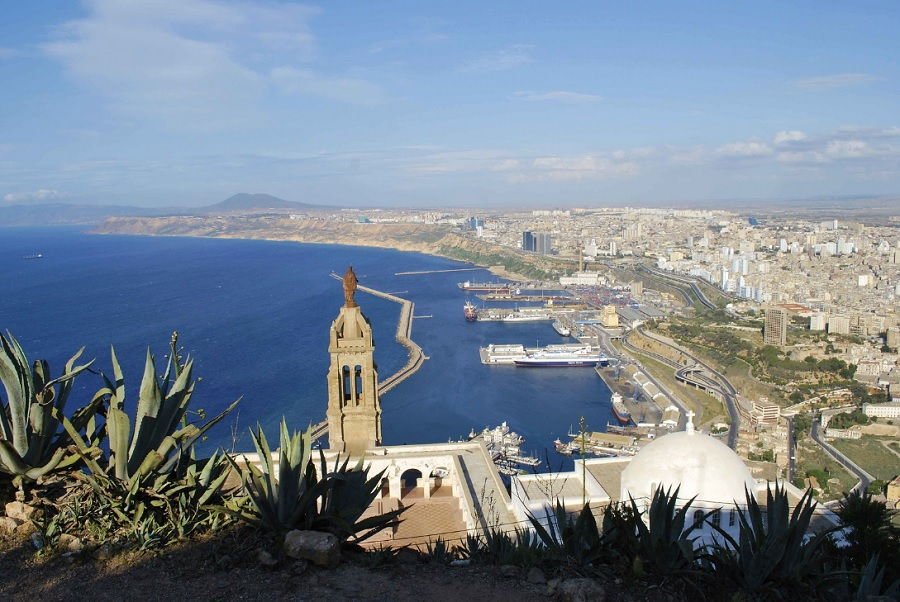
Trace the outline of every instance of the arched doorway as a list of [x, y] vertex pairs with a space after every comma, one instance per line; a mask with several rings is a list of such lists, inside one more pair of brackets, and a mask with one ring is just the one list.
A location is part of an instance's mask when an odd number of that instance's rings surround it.
[[422, 496], [422, 492], [417, 490], [421, 483], [423, 475], [421, 471], [414, 468], [409, 468], [401, 474], [401, 498], [405, 498], [411, 495]]

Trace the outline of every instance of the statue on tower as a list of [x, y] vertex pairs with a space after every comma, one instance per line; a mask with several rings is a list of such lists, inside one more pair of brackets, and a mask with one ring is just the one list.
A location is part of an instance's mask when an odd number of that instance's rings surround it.
[[354, 297], [357, 287], [358, 280], [353, 270], [352, 266], [349, 266], [343, 277], [343, 285], [345, 301], [345, 307], [351, 308], [353, 307], [357, 307]]

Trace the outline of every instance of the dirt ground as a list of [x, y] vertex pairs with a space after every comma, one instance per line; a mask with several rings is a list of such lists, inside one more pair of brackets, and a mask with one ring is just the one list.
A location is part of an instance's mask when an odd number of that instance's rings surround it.
[[37, 555], [29, 539], [0, 539], [0, 600], [69, 600], [89, 598], [93, 600], [181, 600], [195, 598], [206, 600], [464, 600], [484, 599], [529, 601], [547, 599], [546, 586], [531, 585], [521, 579], [504, 578], [491, 567], [454, 567], [422, 562], [416, 558], [395, 560], [386, 566], [370, 567], [362, 557], [349, 557], [336, 569], [330, 570], [309, 566], [289, 558], [281, 558], [275, 567], [264, 567], [257, 558], [257, 547], [242, 546], [239, 541], [217, 541], [213, 539], [176, 546], [161, 553], [126, 552], [104, 557], [102, 550], [75, 555]]

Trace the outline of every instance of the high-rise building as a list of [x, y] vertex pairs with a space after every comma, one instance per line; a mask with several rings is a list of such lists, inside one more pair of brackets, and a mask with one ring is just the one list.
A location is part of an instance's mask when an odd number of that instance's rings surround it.
[[786, 336], [788, 324], [788, 313], [785, 309], [779, 308], [771, 307], [766, 309], [765, 313], [764, 334], [764, 341], [765, 345], [786, 346]]
[[531, 252], [535, 251], [535, 237], [533, 232], [529, 231], [524, 231], [522, 237], [522, 250], [524, 251]]
[[550, 233], [537, 233], [535, 236], [535, 246], [534, 251], [540, 254], [551, 254], [552, 240]]
[[827, 325], [829, 334], [833, 334], [850, 335], [850, 320], [848, 316], [832, 315], [828, 317], [828, 323]]

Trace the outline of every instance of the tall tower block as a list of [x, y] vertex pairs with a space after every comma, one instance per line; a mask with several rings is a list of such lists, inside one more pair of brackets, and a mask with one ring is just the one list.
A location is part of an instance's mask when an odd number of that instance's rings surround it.
[[350, 266], [343, 278], [345, 302], [330, 329], [329, 351], [331, 360], [328, 376], [328, 401], [327, 416], [329, 439], [329, 449], [354, 456], [361, 456], [367, 450], [381, 445], [381, 410], [379, 397], [377, 372], [373, 357], [374, 345], [371, 326], [354, 299], [357, 283], [356, 275]]

